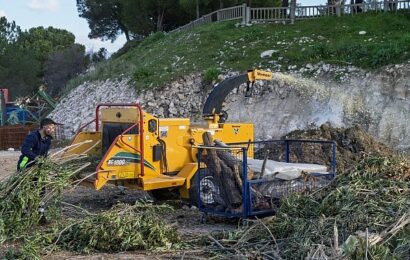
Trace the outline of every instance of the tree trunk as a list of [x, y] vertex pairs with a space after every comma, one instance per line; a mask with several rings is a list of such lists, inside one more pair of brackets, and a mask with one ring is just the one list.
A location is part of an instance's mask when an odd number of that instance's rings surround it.
[[125, 35], [126, 39], [127, 42], [131, 41], [130, 40], [129, 30], [121, 23], [119, 21], [119, 26]]
[[199, 19], [200, 14], [199, 11], [199, 0], [196, 0], [196, 19]]
[[164, 14], [164, 10], [160, 10], [159, 8], [158, 12], [157, 21], [157, 30], [158, 32], [163, 31], [163, 22]]
[[290, 3], [290, 14], [291, 24], [293, 24], [295, 20], [296, 11], [296, 7], [297, 1], [295, 0], [291, 0]]
[[126, 39], [127, 42], [131, 41], [130, 40], [129, 31], [125, 29], [124, 32]]
[[224, 7], [223, 0], [220, 0], [219, 3], [219, 9], [223, 9]]

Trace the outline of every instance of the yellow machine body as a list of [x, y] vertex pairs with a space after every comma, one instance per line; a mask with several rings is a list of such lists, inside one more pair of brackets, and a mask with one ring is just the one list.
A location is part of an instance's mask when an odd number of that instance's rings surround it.
[[[110, 183], [148, 191], [169, 188], [178, 188], [181, 197], [188, 198], [191, 179], [198, 170], [197, 155], [199, 146], [203, 143], [202, 137], [205, 132], [210, 132], [214, 139], [226, 143], [249, 142], [254, 141], [254, 129], [252, 123], [224, 123], [222, 107], [223, 100], [234, 87], [244, 82], [251, 83], [259, 79], [268, 80], [272, 78], [272, 73], [259, 70], [251, 70], [246, 73], [224, 81], [214, 88], [205, 103], [203, 114], [204, 122], [200, 124], [192, 124], [188, 118], [156, 118], [151, 114], [143, 111], [138, 104], [108, 104], [96, 106], [96, 132], [79, 132], [73, 140], [73, 145], [82, 143], [87, 140], [86, 144], [79, 146], [75, 146], [67, 152], [68, 155], [83, 153], [102, 157], [96, 169], [96, 177], [94, 181], [95, 190], [101, 189], [105, 184]], [[99, 106], [106, 106], [106, 108], [99, 110]], [[250, 149], [247, 156], [252, 157]]]
[[[86, 144], [72, 149], [68, 152], [73, 154], [86, 153], [94, 156], [100, 154], [102, 158], [98, 167], [94, 187], [99, 190], [108, 182], [115, 184], [148, 191], [166, 188], [178, 187], [182, 197], [187, 197], [191, 179], [198, 169], [197, 158], [197, 147], [202, 144], [202, 134], [209, 131], [215, 139], [227, 143], [244, 142], [253, 141], [254, 132], [252, 123], [229, 123], [219, 124], [209, 120], [204, 126], [196, 125], [191, 125], [190, 120], [186, 118], [175, 118], [159, 119], [148, 113], [143, 112], [143, 148], [141, 146], [139, 133], [118, 135], [113, 139], [109, 147], [104, 149], [104, 138], [110, 135], [109, 130], [107, 126], [113, 123], [117, 126], [123, 124], [125, 129], [134, 124], [137, 129], [139, 120], [137, 109], [132, 107], [102, 108], [101, 113], [102, 130], [97, 132], [81, 132], [73, 139], [73, 145], [89, 140]], [[144, 152], [144, 173], [141, 173], [141, 148]], [[150, 126], [156, 122], [156, 127]]]

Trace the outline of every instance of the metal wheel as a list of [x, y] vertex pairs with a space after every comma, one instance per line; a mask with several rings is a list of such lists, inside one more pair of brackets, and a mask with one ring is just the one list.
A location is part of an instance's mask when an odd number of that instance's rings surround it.
[[[191, 179], [190, 198], [191, 203], [199, 207], [204, 207], [212, 205], [216, 205], [221, 200], [220, 196], [220, 189], [211, 172], [207, 169], [202, 169], [197, 172], [193, 178]], [[199, 204], [200, 201], [200, 206]]]

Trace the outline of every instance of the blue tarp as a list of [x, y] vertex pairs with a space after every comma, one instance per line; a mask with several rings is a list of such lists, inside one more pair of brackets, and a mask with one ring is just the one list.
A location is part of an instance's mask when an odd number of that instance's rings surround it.
[[33, 120], [29, 113], [25, 110], [17, 106], [13, 105], [7, 105], [6, 108], [6, 117], [8, 124], [25, 124], [28, 122], [34, 121]]

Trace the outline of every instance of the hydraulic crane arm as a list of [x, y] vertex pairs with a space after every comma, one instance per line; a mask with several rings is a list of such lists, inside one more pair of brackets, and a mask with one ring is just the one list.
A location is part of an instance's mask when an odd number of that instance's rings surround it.
[[203, 110], [203, 116], [206, 117], [212, 116], [216, 114], [218, 115], [222, 113], [222, 106], [228, 94], [235, 88], [239, 86], [244, 83], [247, 83], [247, 94], [249, 93], [250, 87], [252, 87], [255, 80], [272, 80], [272, 73], [267, 71], [259, 70], [249, 70], [248, 72], [243, 74], [226, 79], [219, 83], [212, 91], [205, 102]]

